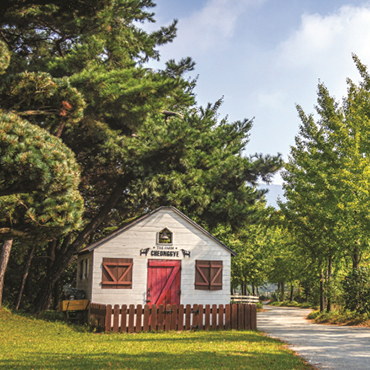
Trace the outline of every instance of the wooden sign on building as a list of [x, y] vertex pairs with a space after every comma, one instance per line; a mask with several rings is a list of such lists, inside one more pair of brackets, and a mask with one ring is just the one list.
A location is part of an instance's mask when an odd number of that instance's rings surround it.
[[174, 207], [161, 207], [138, 219], [99, 241], [79, 251], [78, 255], [77, 288], [85, 291], [88, 299], [92, 302], [103, 304], [157, 304], [228, 304], [230, 300], [230, 290], [231, 256], [236, 255], [233, 251], [189, 218]]

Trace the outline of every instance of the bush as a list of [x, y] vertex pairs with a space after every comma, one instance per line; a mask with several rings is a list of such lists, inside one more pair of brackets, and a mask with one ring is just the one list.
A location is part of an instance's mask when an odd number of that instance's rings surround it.
[[362, 314], [370, 312], [370, 271], [368, 267], [361, 267], [361, 268], [353, 270], [342, 282], [343, 291], [344, 307], [346, 309]]

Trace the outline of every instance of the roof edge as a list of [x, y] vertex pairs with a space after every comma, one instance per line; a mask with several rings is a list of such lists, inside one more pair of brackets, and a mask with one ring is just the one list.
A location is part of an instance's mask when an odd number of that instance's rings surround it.
[[210, 233], [187, 216], [176, 208], [171, 206], [162, 206], [140, 217], [121, 228], [106, 236], [94, 243], [90, 245], [83, 248], [75, 253], [79, 255], [82, 254], [88, 253], [99, 247], [101, 244], [105, 243], [129, 229], [145, 219], [162, 210], [170, 210], [174, 212], [191, 224], [204, 234], [231, 253], [232, 256], [236, 256], [238, 254], [235, 252], [226, 245], [219, 240]]

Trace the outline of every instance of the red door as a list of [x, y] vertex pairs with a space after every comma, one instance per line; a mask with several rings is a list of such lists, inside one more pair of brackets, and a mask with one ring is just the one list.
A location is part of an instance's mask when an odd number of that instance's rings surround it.
[[177, 260], [148, 260], [148, 275], [147, 298], [147, 303], [151, 306], [154, 304], [160, 305], [173, 304], [180, 304], [180, 299], [181, 261]]

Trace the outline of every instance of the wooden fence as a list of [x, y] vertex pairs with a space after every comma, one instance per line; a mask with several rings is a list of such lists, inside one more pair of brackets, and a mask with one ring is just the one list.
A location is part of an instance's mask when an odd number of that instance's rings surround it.
[[247, 296], [236, 294], [235, 295], [231, 295], [230, 300], [231, 298], [232, 303], [247, 303], [249, 304], [254, 303], [258, 303], [259, 301], [259, 296]]
[[168, 305], [164, 307], [163, 305], [149, 307], [149, 305], [142, 306], [126, 305], [104, 305], [91, 303], [90, 308], [90, 323], [100, 331], [110, 332], [137, 333], [142, 331], [146, 332], [151, 331], [166, 331], [175, 330], [179, 331], [188, 330], [256, 330], [256, 304], [248, 304], [206, 305]]

